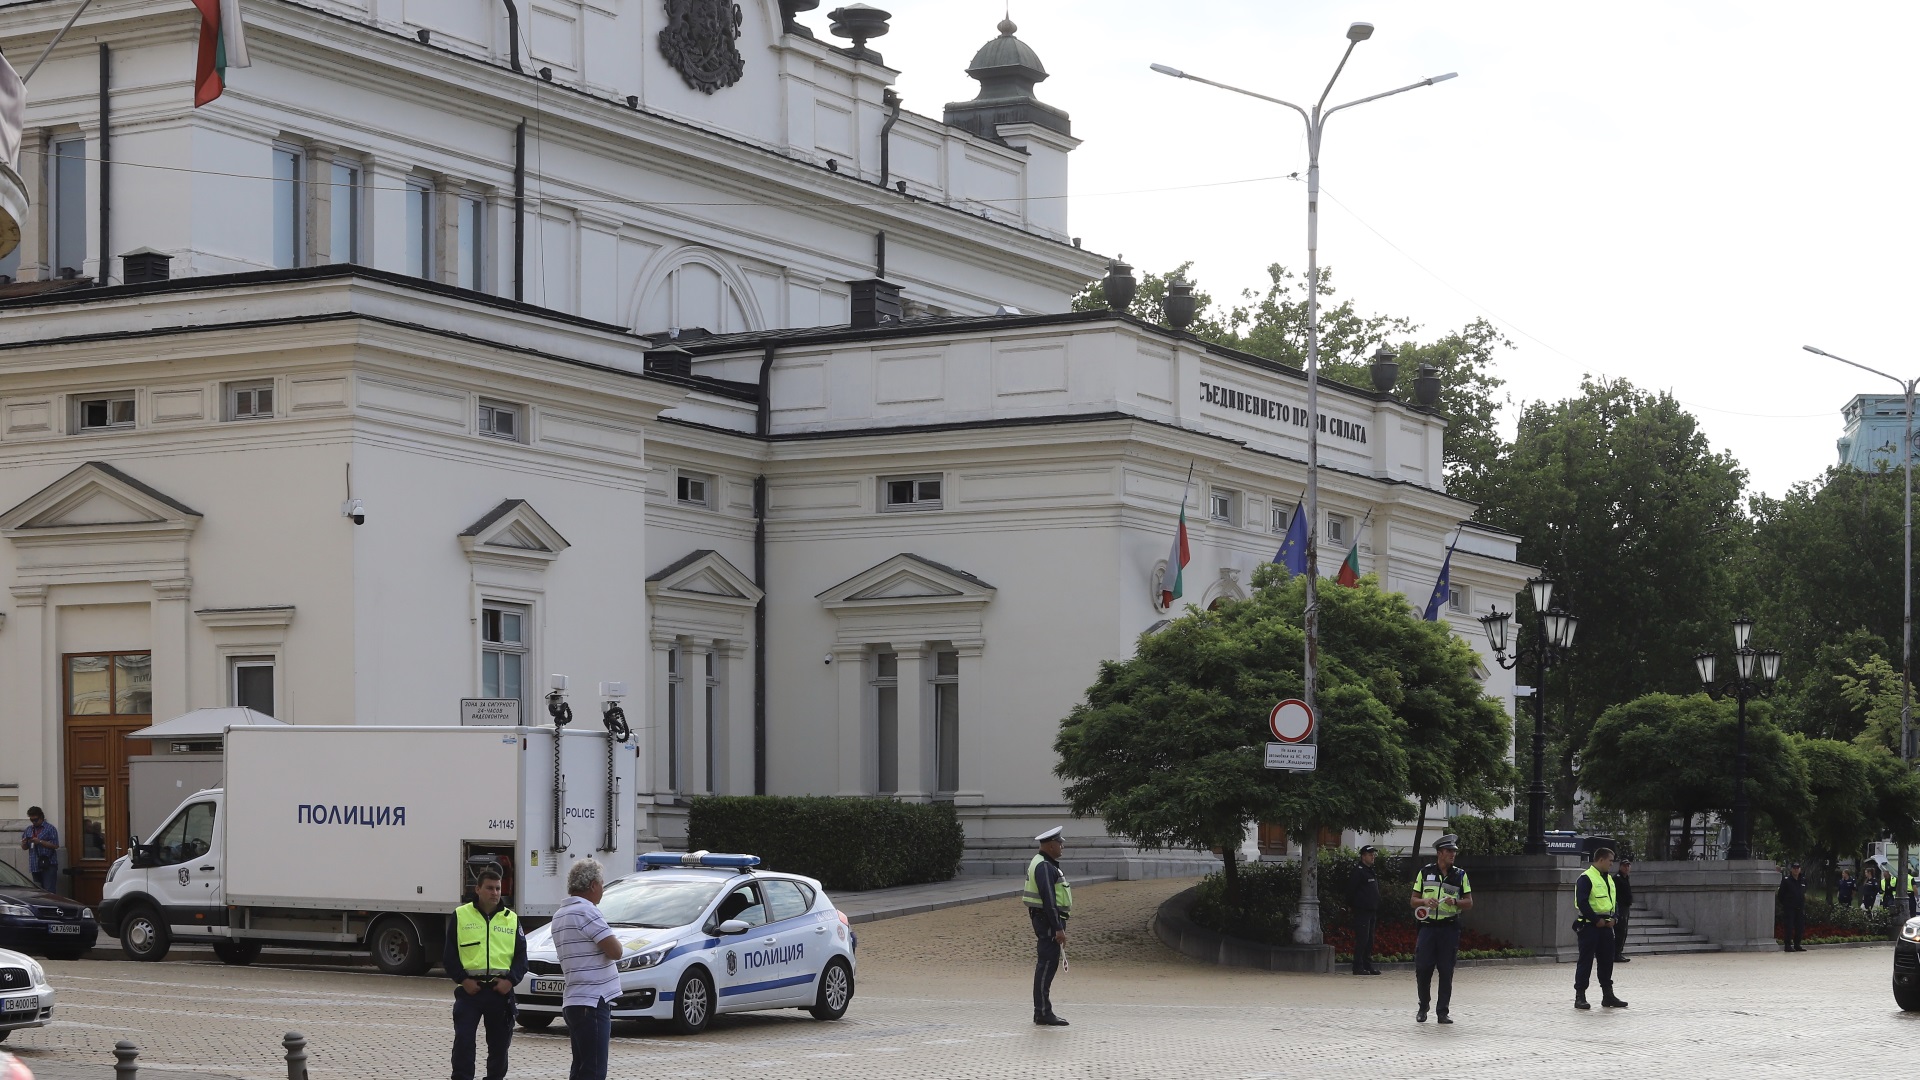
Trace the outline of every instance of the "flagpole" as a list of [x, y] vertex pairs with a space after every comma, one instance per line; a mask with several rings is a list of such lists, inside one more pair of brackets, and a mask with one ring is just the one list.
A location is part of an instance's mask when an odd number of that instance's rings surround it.
[[23, 85], [32, 78], [33, 74], [36, 72], [90, 4], [92, 0], [83, 0], [67, 22], [49, 43], [21, 79]]

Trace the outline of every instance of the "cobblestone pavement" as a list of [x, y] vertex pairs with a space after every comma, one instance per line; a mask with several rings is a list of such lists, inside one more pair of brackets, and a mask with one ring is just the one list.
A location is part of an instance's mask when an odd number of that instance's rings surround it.
[[[946, 1078], [1204, 1078], [1228, 1080], [1307, 1076], [1529, 1078], [1590, 1069], [1598, 1051], [1609, 1075], [1741, 1078], [1797, 1070], [1842, 1046], [1848, 1060], [1885, 1063], [1889, 1074], [1920, 1045], [1920, 1016], [1899, 1013], [1889, 992], [1890, 952], [1884, 948], [1760, 954], [1645, 957], [1618, 971], [1618, 988], [1632, 1008], [1579, 1014], [1570, 1008], [1571, 965], [1463, 968], [1456, 981], [1453, 1027], [1413, 1024], [1413, 976], [1298, 976], [1218, 969], [1171, 954], [1145, 928], [1154, 906], [1190, 881], [1112, 882], [1075, 891], [1080, 913], [1054, 998], [1072, 1028], [1038, 1030], [1029, 1023], [1029, 931], [1015, 901], [949, 909], [861, 926], [859, 993], [846, 1021], [824, 1025], [793, 1011], [723, 1018], [702, 1038], [684, 1039], [636, 1025], [616, 1028], [613, 1077]], [[54, 1027], [16, 1032], [5, 1044], [48, 1080], [107, 1080], [114, 1040], [129, 1037], [142, 1048], [143, 1078], [280, 1080], [280, 1036], [291, 1029], [308, 1035], [313, 1080], [444, 1078], [450, 1039], [448, 986], [437, 978], [393, 979], [362, 970], [271, 965], [237, 968], [185, 959], [156, 965], [92, 961], [50, 965], [61, 996]], [[512, 1075], [521, 1080], [561, 1080], [568, 1070], [565, 1037], [550, 1030], [515, 1037]]]

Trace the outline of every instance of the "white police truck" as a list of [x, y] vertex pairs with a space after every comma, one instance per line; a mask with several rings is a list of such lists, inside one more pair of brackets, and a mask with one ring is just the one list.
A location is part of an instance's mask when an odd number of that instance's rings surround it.
[[[649, 853], [638, 857], [639, 872], [607, 883], [599, 907], [625, 948], [618, 963], [620, 994], [611, 1007], [614, 1020], [663, 1019], [679, 1034], [699, 1034], [717, 1014], [790, 1008], [806, 1009], [818, 1020], [836, 1020], [845, 1015], [854, 995], [856, 938], [844, 913], [838, 911], [815, 878], [761, 870], [755, 855], [696, 853]], [[547, 926], [528, 934], [529, 972], [516, 989], [518, 1022], [526, 1028], [545, 1028], [561, 1015], [565, 982]]]

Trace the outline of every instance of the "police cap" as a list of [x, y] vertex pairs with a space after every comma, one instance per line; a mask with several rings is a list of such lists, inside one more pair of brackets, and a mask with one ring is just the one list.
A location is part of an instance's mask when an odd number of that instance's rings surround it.
[[1378, 849], [1373, 845], [1363, 845], [1359, 850], [1359, 854], [1376, 853]]
[[1444, 850], [1458, 850], [1459, 846], [1457, 834], [1448, 833], [1441, 836], [1433, 843], [1435, 851]]
[[1064, 827], [1056, 826], [1037, 835], [1034, 839], [1041, 844], [1060, 839], [1064, 831]]

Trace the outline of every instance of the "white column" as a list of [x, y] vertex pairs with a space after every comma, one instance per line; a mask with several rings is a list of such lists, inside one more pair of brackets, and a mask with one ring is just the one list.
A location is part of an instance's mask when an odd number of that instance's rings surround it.
[[361, 261], [363, 265], [400, 273], [412, 272], [406, 263], [408, 237], [406, 207], [410, 172], [385, 162], [368, 161], [362, 171], [363, 192], [362, 209], [367, 221], [362, 234], [365, 243]]
[[956, 805], [982, 805], [985, 801], [984, 782], [990, 770], [986, 752], [988, 742], [984, 720], [989, 715], [1009, 715], [989, 708], [990, 690], [984, 674], [983, 642], [955, 642], [958, 659], [959, 737], [959, 772], [954, 799]]
[[836, 644], [832, 653], [837, 673], [837, 699], [839, 766], [839, 794], [845, 796], [866, 795], [874, 793], [877, 780], [868, 747], [875, 743], [867, 734], [872, 725], [868, 718], [866, 649], [860, 646]]
[[[152, 715], [157, 722], [163, 722], [188, 712], [187, 676], [190, 660], [188, 644], [191, 579], [181, 578], [153, 582], [155, 599], [150, 606], [151, 644]], [[227, 704], [224, 693], [216, 704]]]
[[707, 774], [709, 760], [708, 755], [707, 658], [715, 645], [711, 640], [690, 640], [681, 655], [685, 722], [682, 728], [681, 791], [688, 795], [708, 793]]
[[752, 668], [749, 662], [749, 652], [745, 642], [731, 641], [723, 645], [721, 699], [726, 733], [722, 793], [737, 795], [753, 795], [754, 771], [753, 709], [754, 693]]
[[308, 144], [303, 160], [307, 202], [304, 245], [310, 264], [319, 265], [347, 261], [331, 251], [333, 198], [332, 165], [337, 148], [326, 144]]
[[25, 808], [37, 802], [46, 810], [48, 821], [64, 822], [64, 785], [61, 781], [61, 766], [64, 755], [62, 724], [64, 706], [58, 699], [63, 682], [50, 655], [52, 608], [47, 605], [47, 588], [41, 584], [11, 587], [15, 610], [6, 630], [7, 641], [8, 705], [24, 738], [16, 756], [10, 749], [9, 758], [19, 762], [39, 760], [41, 772], [36, 793], [33, 781], [24, 776], [8, 777], [22, 783], [18, 813], [23, 817]]
[[925, 800], [933, 788], [932, 765], [932, 725], [931, 690], [932, 658], [923, 643], [914, 642], [903, 645], [895, 643], [898, 677], [898, 713], [897, 734], [898, 754], [898, 797], [905, 800]]
[[643, 744], [647, 749], [640, 764], [643, 785], [656, 795], [656, 802], [671, 803], [669, 776], [669, 696], [672, 692], [669, 670], [669, 652], [678, 644], [672, 635], [654, 635], [651, 640], [650, 699], [646, 728], [651, 735]]

